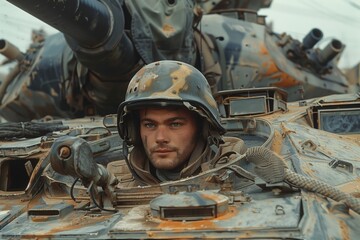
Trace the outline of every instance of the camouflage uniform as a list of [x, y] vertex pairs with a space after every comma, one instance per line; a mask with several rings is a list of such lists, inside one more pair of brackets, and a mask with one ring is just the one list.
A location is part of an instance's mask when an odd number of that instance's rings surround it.
[[[133, 147], [126, 161], [128, 168], [124, 167], [124, 163], [114, 163], [110, 168], [117, 165], [120, 170], [116, 175], [119, 175], [125, 182], [129, 175], [124, 175], [129, 169], [136, 181], [135, 184], [155, 184], [163, 181], [172, 180], [176, 180], [194, 175], [208, 168], [209, 163], [221, 157], [231, 151], [241, 153], [245, 153], [245, 147], [243, 141], [239, 139], [230, 137], [222, 137], [225, 131], [220, 122], [220, 117], [217, 109], [217, 105], [212, 95], [209, 84], [203, 75], [195, 68], [190, 65], [176, 61], [171, 61], [167, 60], [153, 63], [145, 66], [134, 76], [130, 82], [128, 87], [125, 101], [119, 106], [118, 115], [118, 128], [120, 136], [124, 139], [124, 151], [126, 154], [128, 146]], [[151, 166], [150, 162], [146, 155], [140, 138], [138, 109], [149, 107], [174, 106], [185, 106], [188, 110], [196, 112], [203, 124], [197, 144], [186, 165], [176, 176], [165, 176]]]

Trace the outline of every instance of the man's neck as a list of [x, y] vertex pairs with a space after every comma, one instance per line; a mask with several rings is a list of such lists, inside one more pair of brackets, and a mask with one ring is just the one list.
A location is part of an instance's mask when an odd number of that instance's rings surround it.
[[172, 171], [156, 169], [156, 175], [159, 180], [163, 182], [164, 181], [172, 181], [179, 180], [180, 178], [180, 171]]

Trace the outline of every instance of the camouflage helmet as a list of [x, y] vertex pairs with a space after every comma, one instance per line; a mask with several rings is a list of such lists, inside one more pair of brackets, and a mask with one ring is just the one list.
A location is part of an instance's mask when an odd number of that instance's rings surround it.
[[128, 86], [124, 102], [119, 105], [117, 118], [118, 124], [118, 130], [121, 137], [130, 145], [135, 143], [139, 134], [136, 125], [135, 115], [138, 109], [155, 106], [161, 107], [170, 106], [184, 106], [189, 110], [194, 111], [207, 120], [210, 133], [219, 136], [226, 132], [220, 122], [220, 116], [218, 111], [216, 102], [213, 98], [209, 84], [203, 74], [191, 65], [181, 62], [169, 60], [164, 60], [149, 64], [140, 69], [131, 80]]

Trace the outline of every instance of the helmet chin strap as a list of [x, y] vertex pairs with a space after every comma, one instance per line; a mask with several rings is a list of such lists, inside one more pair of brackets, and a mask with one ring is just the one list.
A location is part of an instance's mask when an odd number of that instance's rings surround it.
[[221, 135], [216, 131], [213, 130], [210, 126], [209, 122], [207, 121], [203, 121], [202, 134], [203, 137], [206, 141], [210, 148], [214, 154], [218, 153], [219, 149], [219, 145], [223, 142]]
[[125, 140], [124, 140], [122, 145], [124, 157], [125, 159], [125, 161], [131, 173], [136, 180], [142, 183], [147, 185], [145, 181], [143, 181], [140, 177], [135, 171], [131, 165], [129, 161], [128, 154], [129, 156], [129, 151], [128, 146]]

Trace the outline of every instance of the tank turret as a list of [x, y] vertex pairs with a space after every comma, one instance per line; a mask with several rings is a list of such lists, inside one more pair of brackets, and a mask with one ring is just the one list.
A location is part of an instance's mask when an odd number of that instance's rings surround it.
[[8, 60], [8, 61], [17, 60], [15, 61], [20, 61], [24, 59], [24, 56], [17, 47], [10, 42], [4, 39], [0, 39], [0, 53], [5, 56]]
[[324, 50], [316, 47], [324, 35], [319, 28], [313, 28], [301, 42], [286, 34], [276, 34], [266, 25], [265, 17], [257, 15], [257, 9], [269, 7], [271, 1], [254, 1], [250, 4], [245, 1], [218, 1], [206, 2], [193, 0], [175, 1], [162, 0], [156, 1], [107, 0], [101, 1], [80, 0], [46, 1], [7, 0], [11, 3], [59, 30], [59, 34], [46, 37], [45, 41], [33, 45], [30, 52], [26, 53], [20, 67], [21, 71], [15, 76], [5, 89], [0, 107], [0, 114], [9, 121], [26, 121], [41, 118], [47, 115], [70, 118], [115, 113], [119, 104], [123, 101], [128, 83], [136, 72], [145, 64], [162, 60], [175, 60], [185, 62], [194, 66], [202, 72], [207, 79], [214, 93], [219, 91], [245, 88], [274, 86], [285, 89], [289, 94], [289, 100], [307, 99], [332, 94], [359, 91], [359, 86], [349, 81], [336, 64], [345, 46], [338, 40], [333, 40]]

